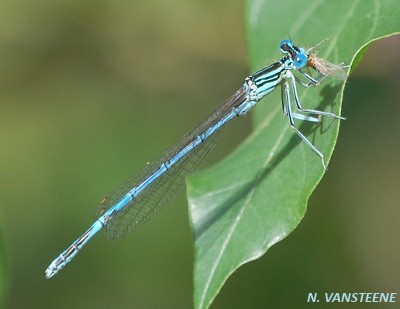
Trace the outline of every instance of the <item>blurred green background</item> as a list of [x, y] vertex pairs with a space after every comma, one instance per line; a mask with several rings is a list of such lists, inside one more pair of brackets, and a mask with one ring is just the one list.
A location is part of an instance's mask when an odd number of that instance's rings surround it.
[[[3, 1], [0, 5], [0, 237], [0, 261], [6, 261], [0, 268], [0, 290], [5, 308], [192, 308], [192, 280], [193, 246], [184, 192], [148, 223], [123, 241], [110, 242], [98, 235], [56, 278], [45, 280], [44, 271], [49, 263], [91, 224], [97, 204], [107, 193], [204, 119], [218, 104], [239, 88], [248, 72], [242, 1], [95, 1], [63, 1]], [[262, 259], [244, 266], [231, 277], [214, 303], [213, 308], [307, 307], [306, 299], [309, 292], [399, 292], [400, 181], [399, 104], [399, 56], [400, 40], [398, 36], [374, 43], [350, 79], [345, 92], [343, 114], [349, 118], [342, 125], [337, 147], [327, 173], [310, 200], [306, 217], [294, 233], [271, 249]], [[218, 146], [207, 164], [211, 165], [226, 155], [248, 135], [251, 129], [251, 117], [234, 121], [223, 133]], [[277, 46], [282, 38], [276, 37]]]

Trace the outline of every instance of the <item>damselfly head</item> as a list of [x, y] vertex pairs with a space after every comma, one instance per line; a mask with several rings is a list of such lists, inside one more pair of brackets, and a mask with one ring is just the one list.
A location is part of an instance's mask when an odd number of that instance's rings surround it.
[[282, 53], [287, 55], [293, 60], [293, 64], [295, 68], [295, 69], [299, 70], [304, 68], [308, 66], [308, 56], [305, 50], [294, 45], [291, 40], [288, 39], [284, 39], [280, 44], [280, 49]]

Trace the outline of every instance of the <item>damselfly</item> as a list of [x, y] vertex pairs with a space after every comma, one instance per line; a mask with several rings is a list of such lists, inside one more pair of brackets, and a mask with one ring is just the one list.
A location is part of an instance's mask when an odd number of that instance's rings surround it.
[[[300, 102], [296, 86], [296, 82], [305, 87], [319, 84], [330, 75], [343, 79], [347, 76], [343, 69], [343, 64], [335, 65], [316, 57], [317, 53], [312, 49], [297, 48], [290, 40], [283, 40], [280, 44], [280, 49], [284, 56], [278, 61], [260, 70], [246, 78], [243, 86], [213, 112], [204, 122], [183, 138], [180, 142], [163, 153], [160, 157], [146, 165], [143, 169], [123, 183], [102, 201], [97, 215], [97, 219], [90, 228], [52, 262], [45, 272], [47, 278], [51, 278], [70, 261], [78, 252], [96, 233], [105, 228], [107, 235], [111, 238], [119, 238], [148, 220], [153, 214], [167, 203], [184, 184], [186, 177], [193, 173], [199, 165], [207, 156], [213, 147], [221, 128], [228, 122], [237, 116], [245, 115], [254, 105], [278, 86], [282, 87], [282, 102], [283, 112], [288, 118], [290, 126], [303, 141], [322, 159], [322, 167], [326, 170], [325, 157], [295, 126], [294, 119], [316, 122], [320, 121], [321, 116], [327, 116], [339, 119], [345, 118], [330, 112], [308, 109], [304, 109]], [[291, 97], [298, 109], [297, 113], [292, 112], [292, 106]], [[316, 71], [319, 76], [315, 78], [310, 74], [310, 69]], [[305, 81], [294, 75], [296, 71], [303, 76]]]

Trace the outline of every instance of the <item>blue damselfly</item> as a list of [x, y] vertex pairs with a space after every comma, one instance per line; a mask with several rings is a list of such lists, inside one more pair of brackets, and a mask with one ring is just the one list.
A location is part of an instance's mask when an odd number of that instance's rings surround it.
[[[52, 262], [45, 272], [47, 278], [51, 278], [70, 261], [87, 242], [98, 232], [104, 228], [109, 238], [119, 238], [148, 220], [155, 212], [166, 204], [184, 184], [186, 177], [193, 173], [210, 152], [222, 127], [235, 117], [244, 115], [265, 96], [281, 85], [282, 91], [282, 102], [283, 112], [288, 118], [290, 126], [296, 133], [321, 159], [323, 168], [326, 170], [325, 157], [295, 126], [294, 119], [316, 122], [320, 121], [321, 116], [327, 116], [339, 119], [345, 118], [330, 112], [303, 108], [299, 99], [296, 83], [306, 87], [318, 85], [329, 76], [344, 79], [347, 75], [343, 69], [343, 64], [335, 65], [317, 57], [316, 46], [310, 49], [299, 48], [293, 44], [291, 40], [283, 40], [280, 44], [280, 49], [284, 56], [278, 61], [260, 70], [246, 78], [243, 86], [221, 105], [201, 124], [187, 135], [178, 143], [166, 151], [158, 158], [148, 164], [136, 174], [123, 183], [101, 201], [97, 215], [97, 219], [90, 228]], [[292, 112], [292, 97], [299, 112]], [[311, 74], [311, 70], [317, 71], [318, 75], [315, 79]], [[294, 74], [296, 72], [303, 76], [303, 80]]]

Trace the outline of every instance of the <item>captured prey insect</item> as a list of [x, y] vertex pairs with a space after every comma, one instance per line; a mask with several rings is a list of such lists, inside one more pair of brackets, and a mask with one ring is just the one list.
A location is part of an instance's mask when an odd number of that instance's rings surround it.
[[337, 64], [333, 64], [321, 58], [318, 58], [317, 55], [319, 51], [317, 47], [331, 39], [326, 39], [309, 48], [305, 51], [309, 56], [308, 67], [312, 68], [316, 71], [323, 77], [320, 81], [321, 82], [327, 77], [331, 76], [339, 80], [345, 80], [348, 76], [344, 69], [349, 67], [344, 65], [344, 62]]
[[[318, 85], [329, 76], [343, 78], [347, 76], [343, 69], [343, 64], [335, 65], [316, 57], [316, 53], [313, 48], [309, 49], [300, 48], [294, 45], [291, 40], [283, 40], [280, 44], [280, 51], [284, 54], [280, 60], [260, 70], [246, 78], [243, 86], [221, 105], [201, 124], [187, 135], [178, 143], [163, 153], [160, 157], [146, 165], [143, 169], [116, 188], [112, 193], [102, 200], [96, 222], [51, 263], [45, 272], [47, 278], [51, 278], [68, 263], [94, 235], [104, 228], [108, 237], [118, 239], [145, 222], [174, 196], [177, 190], [184, 185], [186, 178], [193, 173], [210, 152], [215, 144], [218, 134], [223, 126], [235, 117], [244, 115], [265, 96], [281, 85], [282, 91], [282, 101], [283, 113], [288, 117], [290, 126], [303, 141], [320, 157], [324, 169], [326, 169], [325, 156], [295, 127], [294, 118], [314, 122], [319, 122], [322, 115], [341, 119], [345, 118], [330, 112], [308, 109], [304, 109], [301, 104], [297, 93], [296, 82], [305, 87]], [[299, 112], [292, 112], [292, 96]], [[306, 80], [301, 81], [293, 72], [299, 72]], [[319, 76], [315, 78], [311, 76], [310, 69], [317, 72]]]

